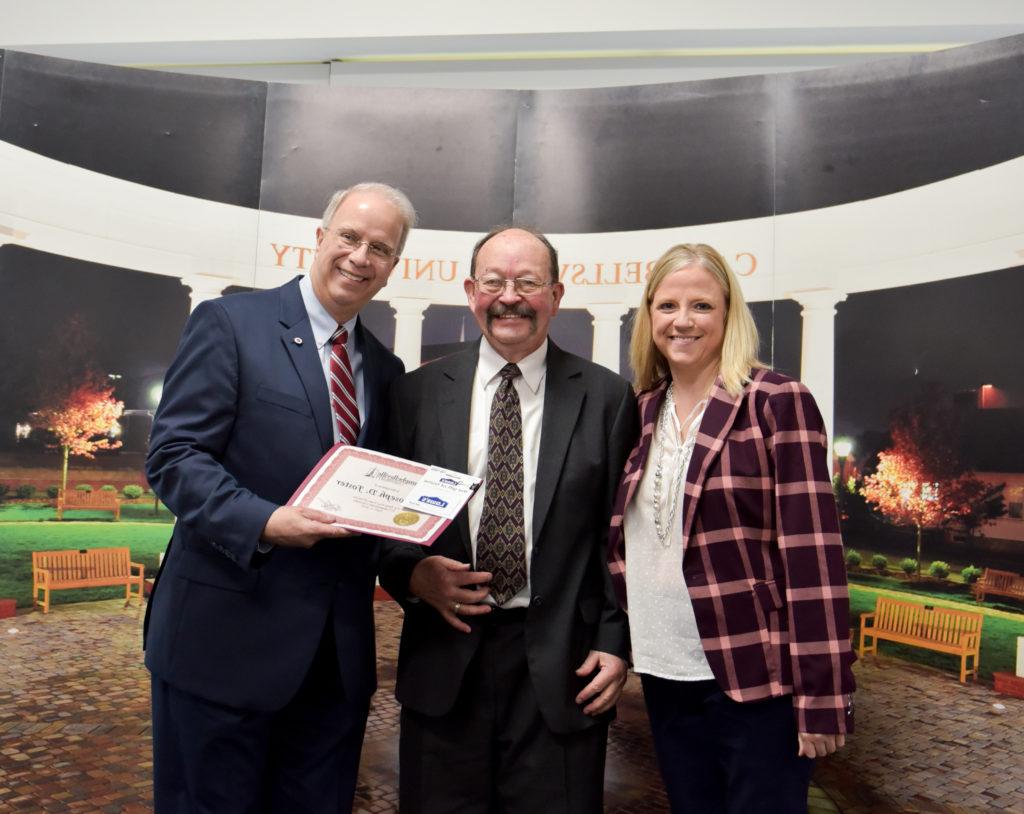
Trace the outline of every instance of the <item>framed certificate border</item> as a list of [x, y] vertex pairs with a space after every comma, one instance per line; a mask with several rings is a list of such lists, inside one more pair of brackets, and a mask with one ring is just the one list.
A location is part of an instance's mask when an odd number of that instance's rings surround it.
[[[415, 484], [431, 467], [387, 454], [350, 446], [336, 444], [318, 463], [288, 501], [288, 505], [309, 508], [330, 513], [337, 518], [335, 522], [351, 530], [427, 546], [431, 545], [450, 523], [449, 519], [421, 512], [416, 512], [402, 506], [405, 495], [412, 492]], [[414, 483], [384, 488], [391, 497], [369, 495], [367, 491], [379, 491], [380, 487], [369, 480], [362, 480], [353, 473], [354, 465], [368, 464], [378, 477], [394, 475], [397, 480], [402, 480], [402, 475], [410, 476]], [[340, 508], [357, 506], [358, 510]]]

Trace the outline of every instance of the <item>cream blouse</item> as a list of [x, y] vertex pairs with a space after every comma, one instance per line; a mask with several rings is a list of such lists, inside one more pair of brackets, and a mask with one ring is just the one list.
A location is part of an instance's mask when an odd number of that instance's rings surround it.
[[[699, 404], [685, 439], [681, 440], [681, 429], [672, 401], [665, 399], [651, 442], [650, 454], [640, 485], [624, 516], [624, 532], [627, 566], [626, 583], [630, 630], [635, 671], [666, 679], [690, 681], [714, 678], [703, 650], [692, 606], [682, 572], [682, 524], [685, 477], [706, 403]], [[660, 491], [661, 524], [667, 535], [663, 545], [655, 525], [655, 480], [659, 459], [662, 463]], [[669, 517], [666, 511], [673, 501], [674, 490], [676, 511]]]

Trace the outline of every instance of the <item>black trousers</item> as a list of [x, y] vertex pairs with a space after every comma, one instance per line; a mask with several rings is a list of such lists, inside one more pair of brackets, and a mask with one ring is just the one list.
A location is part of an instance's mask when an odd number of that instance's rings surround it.
[[231, 708], [178, 690], [156, 676], [152, 676], [152, 704], [154, 763], [154, 798], [156, 814], [294, 814], [338, 814], [351, 812], [369, 700], [354, 703], [345, 698], [337, 665], [332, 623], [329, 618], [314, 661], [297, 694], [283, 709], [271, 713]]
[[814, 760], [797, 756], [798, 742], [791, 696], [744, 703], [735, 702], [724, 694], [714, 680], [686, 682], [641, 675], [658, 761], [672, 810], [676, 814], [791, 814], [806, 813], [808, 789]]
[[563, 735], [552, 732], [542, 719], [528, 672], [522, 620], [525, 613], [498, 611], [486, 617], [482, 642], [464, 677], [454, 708], [443, 716], [432, 717], [402, 709], [400, 745], [400, 811], [404, 814], [581, 814], [602, 812], [607, 723], [600, 722], [582, 731]]

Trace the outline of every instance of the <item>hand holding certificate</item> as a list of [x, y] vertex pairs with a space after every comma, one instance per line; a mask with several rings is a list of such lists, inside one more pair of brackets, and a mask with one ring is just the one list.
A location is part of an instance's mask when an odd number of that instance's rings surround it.
[[312, 508], [335, 515], [337, 523], [351, 530], [424, 545], [431, 545], [472, 496], [481, 483], [479, 478], [351, 446], [337, 445], [325, 455], [290, 499], [288, 505]]

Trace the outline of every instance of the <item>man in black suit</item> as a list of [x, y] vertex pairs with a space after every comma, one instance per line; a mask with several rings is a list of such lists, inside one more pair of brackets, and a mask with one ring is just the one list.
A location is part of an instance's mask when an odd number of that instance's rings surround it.
[[390, 442], [398, 455], [483, 477], [486, 483], [431, 548], [387, 543], [382, 558], [381, 583], [405, 608], [396, 690], [402, 709], [400, 752], [400, 803], [402, 812], [601, 812], [607, 727], [626, 676], [627, 626], [611, 588], [604, 551], [612, 498], [638, 428], [635, 400], [628, 382], [606, 369], [561, 350], [548, 339], [548, 326], [563, 296], [556, 251], [542, 234], [511, 227], [493, 230], [476, 245], [464, 292], [484, 336], [474, 348], [431, 363], [397, 380], [391, 390]]
[[403, 193], [381, 184], [360, 184], [334, 194], [316, 234], [316, 254], [309, 275], [272, 290], [232, 295], [200, 304], [191, 316], [167, 377], [151, 435], [146, 474], [156, 493], [178, 519], [147, 613], [146, 663], [152, 674], [155, 805], [156, 812], [350, 812], [369, 700], [376, 686], [372, 601], [377, 563], [377, 543], [334, 526], [330, 514], [284, 505], [322, 455], [338, 440], [378, 449], [384, 442], [387, 390], [404, 366], [358, 320], [358, 311], [387, 283], [416, 215]]

